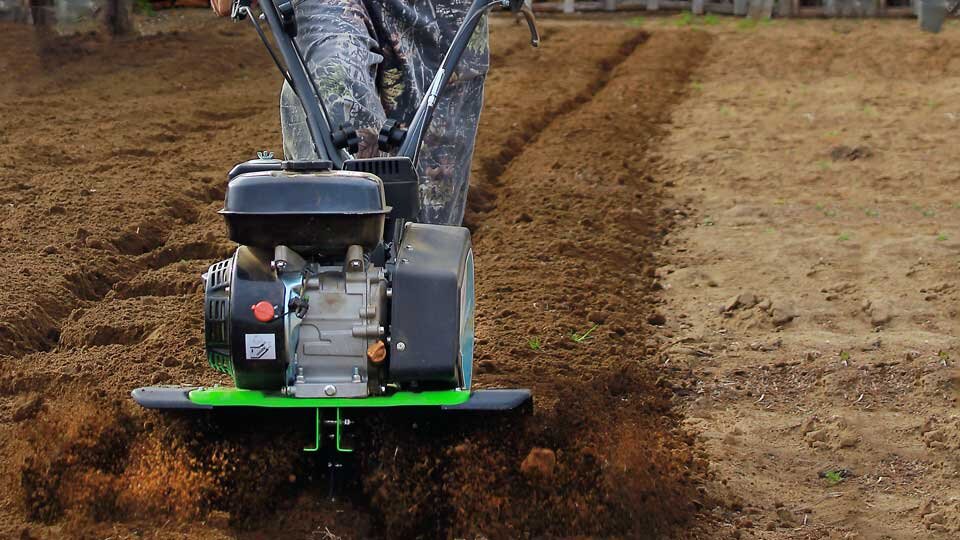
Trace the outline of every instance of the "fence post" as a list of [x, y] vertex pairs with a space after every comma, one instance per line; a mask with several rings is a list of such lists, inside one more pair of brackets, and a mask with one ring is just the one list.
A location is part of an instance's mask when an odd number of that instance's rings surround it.
[[574, 13], [575, 9], [574, 8], [574, 0], [564, 0], [563, 5], [563, 13], [567, 13], [568, 14]]
[[703, 15], [704, 11], [704, 0], [692, 0], [691, 9], [694, 15]]
[[604, 0], [604, 7], [605, 11], [614, 11], [616, 10], [617, 0]]

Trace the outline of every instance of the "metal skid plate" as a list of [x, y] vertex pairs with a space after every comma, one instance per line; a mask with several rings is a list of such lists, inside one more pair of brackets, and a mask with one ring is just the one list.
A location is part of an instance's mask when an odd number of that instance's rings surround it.
[[461, 411], [505, 411], [520, 407], [531, 400], [530, 390], [521, 389], [478, 390], [471, 392], [451, 390], [412, 392], [403, 391], [387, 396], [378, 396], [363, 398], [300, 398], [284, 396], [278, 393], [222, 387], [207, 388], [158, 386], [139, 388], [132, 392], [133, 399], [144, 408], [165, 410], [178, 409], [211, 409], [225, 407], [308, 408], [374, 408], [397, 407], [439, 407], [444, 410]]

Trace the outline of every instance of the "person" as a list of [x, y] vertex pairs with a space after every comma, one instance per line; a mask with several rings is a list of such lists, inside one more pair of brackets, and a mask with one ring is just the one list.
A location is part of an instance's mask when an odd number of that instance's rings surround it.
[[[411, 120], [471, 4], [470, 0], [293, 0], [298, 31], [296, 41], [308, 71], [327, 110], [333, 128], [350, 123], [362, 137], [358, 157], [377, 157], [377, 138], [380, 128], [389, 117], [404, 125]], [[488, 26], [485, 18], [476, 29], [452, 79], [438, 101], [431, 125], [425, 137], [419, 164], [421, 207], [420, 220], [427, 223], [461, 225], [464, 216], [472, 156], [483, 99], [483, 87], [489, 65]], [[289, 85], [284, 82], [280, 98], [280, 115], [285, 159], [296, 160], [315, 159], [316, 155], [301, 104]], [[217, 15], [230, 15], [232, 0], [209, 0]]]

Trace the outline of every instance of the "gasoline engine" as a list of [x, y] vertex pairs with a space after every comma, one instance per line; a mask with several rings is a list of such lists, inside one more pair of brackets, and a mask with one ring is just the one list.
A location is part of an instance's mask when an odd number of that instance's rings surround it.
[[[469, 232], [466, 228], [405, 222], [400, 216], [416, 212], [417, 185], [407, 160], [386, 159], [346, 161], [346, 168], [366, 168], [380, 173], [330, 169], [328, 162], [287, 162], [260, 159], [239, 165], [231, 174], [223, 211], [231, 240], [241, 245], [231, 258], [212, 265], [205, 274], [205, 334], [209, 364], [232, 377], [238, 388], [277, 391], [292, 397], [331, 397], [352, 398], [386, 394], [389, 389], [468, 389], [470, 384], [474, 323], [473, 266]], [[387, 207], [384, 178], [389, 189], [396, 208]], [[382, 242], [386, 231], [394, 240]]]

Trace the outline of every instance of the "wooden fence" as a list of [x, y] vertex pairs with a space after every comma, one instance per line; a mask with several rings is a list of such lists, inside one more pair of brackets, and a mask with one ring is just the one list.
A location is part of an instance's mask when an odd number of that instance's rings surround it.
[[689, 11], [696, 15], [711, 13], [758, 17], [904, 17], [917, 15], [920, 0], [719, 0], [585, 0], [581, 1], [569, 0], [533, 2], [533, 9], [538, 12], [553, 12], [566, 13], [608, 11]]

